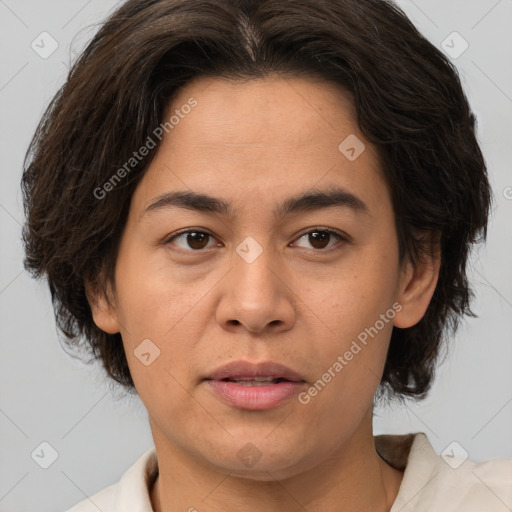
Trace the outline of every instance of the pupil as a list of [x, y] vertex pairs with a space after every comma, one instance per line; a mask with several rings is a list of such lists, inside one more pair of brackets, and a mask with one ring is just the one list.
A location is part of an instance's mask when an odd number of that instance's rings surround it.
[[[208, 234], [199, 232], [192, 232], [187, 234], [187, 242], [191, 248], [196, 249], [201, 249], [205, 247], [209, 236]], [[313, 232], [309, 234], [310, 242], [315, 248], [324, 248], [328, 245], [330, 234], [326, 232]]]
[[330, 234], [326, 232], [314, 232], [309, 235], [310, 239], [310, 243], [316, 248], [323, 248], [328, 245]]
[[[187, 238], [187, 242], [191, 248], [196, 249], [200, 249], [202, 248], [207, 244], [203, 242], [208, 240], [207, 239], [208, 235], [205, 233], [192, 232], [188, 234]], [[194, 239], [194, 237], [199, 238], [199, 243], [197, 239]]]

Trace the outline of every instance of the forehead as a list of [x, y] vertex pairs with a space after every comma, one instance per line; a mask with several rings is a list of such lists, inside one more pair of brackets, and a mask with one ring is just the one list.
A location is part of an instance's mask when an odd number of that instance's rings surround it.
[[141, 209], [155, 196], [173, 190], [187, 190], [227, 198], [234, 195], [240, 207], [257, 200], [262, 207], [262, 200], [276, 200], [302, 193], [309, 188], [338, 185], [359, 196], [364, 195], [370, 204], [385, 187], [381, 174], [377, 151], [363, 136], [357, 125], [354, 105], [349, 94], [333, 83], [316, 79], [275, 76], [248, 81], [237, 81], [206, 77], [197, 78], [180, 90], [169, 105], [164, 117], [164, 122], [174, 116], [172, 125], [164, 135], [156, 156], [142, 180], [138, 194]]
[[181, 137], [169, 137], [172, 143], [204, 144], [229, 143], [235, 149], [249, 147], [256, 151], [259, 145], [267, 147], [288, 145], [295, 146], [329, 143], [326, 137], [336, 140], [343, 134], [339, 131], [350, 133], [358, 132], [355, 109], [351, 95], [332, 82], [318, 79], [273, 74], [268, 77], [241, 81], [204, 77], [199, 77], [180, 90], [169, 106], [167, 118], [186, 104], [190, 97], [194, 97], [198, 104], [194, 109], [195, 116], [190, 115], [187, 122], [173, 130], [175, 135], [179, 130]]

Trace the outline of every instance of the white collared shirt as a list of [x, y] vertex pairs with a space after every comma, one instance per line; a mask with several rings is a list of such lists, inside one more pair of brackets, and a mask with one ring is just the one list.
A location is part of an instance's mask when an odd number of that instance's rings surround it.
[[[381, 457], [394, 467], [405, 472], [398, 494], [390, 512], [510, 512], [512, 508], [512, 459], [495, 459], [480, 463], [464, 460], [451, 453], [446, 454], [444, 458], [436, 454], [426, 435], [422, 433], [402, 435], [378, 435], [374, 437], [377, 451]], [[128, 469], [119, 482], [100, 491], [71, 508], [69, 512], [153, 512], [148, 489], [155, 477], [158, 469], [155, 448], [145, 453]]]

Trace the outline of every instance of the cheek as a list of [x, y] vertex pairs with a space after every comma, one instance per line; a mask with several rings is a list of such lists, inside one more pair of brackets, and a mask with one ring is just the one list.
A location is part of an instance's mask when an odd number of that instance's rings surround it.
[[116, 268], [116, 289], [118, 300], [117, 314], [121, 319], [121, 335], [130, 370], [137, 390], [143, 402], [151, 411], [151, 403], [157, 402], [175, 410], [188, 402], [190, 398], [185, 390], [196, 375], [194, 371], [194, 364], [201, 353], [198, 347], [214, 312], [208, 293], [218, 283], [224, 269], [199, 276], [196, 272], [184, 271], [172, 266], [161, 250], [156, 254], [138, 253], [137, 248], [127, 244], [120, 253]]
[[385, 362], [389, 341], [393, 327], [393, 320], [399, 306], [395, 302], [394, 292], [398, 275], [395, 255], [391, 250], [387, 255], [377, 248], [360, 255], [337, 274], [337, 278], [322, 286], [312, 282], [304, 293], [307, 297], [306, 301], [322, 320], [322, 330], [326, 337], [319, 338], [314, 347], [314, 355], [321, 363], [317, 369], [317, 384], [312, 387], [305, 400], [311, 399], [311, 406], [319, 409], [315, 412], [322, 417], [327, 410], [342, 423], [344, 412], [338, 406], [342, 404], [344, 410], [357, 410], [359, 406], [361, 414], [378, 387]]
[[184, 318], [198, 300], [198, 293], [188, 283], [176, 278], [176, 273], [171, 266], [166, 263], [161, 251], [145, 252], [138, 250], [134, 243], [131, 247], [127, 245], [120, 254], [116, 267], [116, 288], [118, 300], [118, 312], [124, 332], [123, 340], [130, 345], [136, 344], [146, 338], [161, 340]]
[[334, 331], [322, 342], [316, 343], [310, 355], [319, 362], [314, 379], [301, 398], [304, 409], [301, 419], [307, 424], [308, 431], [318, 432], [323, 439], [340, 439], [339, 432], [349, 433], [357, 426], [368, 411], [380, 382], [384, 366], [392, 328], [393, 309], [379, 299], [371, 303], [367, 296], [353, 294], [350, 300], [340, 300], [340, 308], [331, 319], [330, 330]]
[[311, 305], [311, 309], [323, 319], [332, 333], [339, 333], [339, 342], [336, 346], [342, 345], [365, 329], [373, 325], [394, 303], [398, 276], [397, 255], [391, 250], [386, 252], [376, 244], [372, 246], [368, 246], [354, 254], [351, 258], [343, 261], [343, 265], [333, 271], [332, 276], [322, 282], [309, 281], [309, 285], [303, 290], [304, 301]]

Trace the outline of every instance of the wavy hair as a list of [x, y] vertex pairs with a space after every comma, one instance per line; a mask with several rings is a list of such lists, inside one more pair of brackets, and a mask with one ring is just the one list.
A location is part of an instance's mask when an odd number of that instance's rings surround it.
[[420, 233], [436, 234], [441, 246], [441, 269], [435, 293], [422, 320], [410, 328], [393, 330], [379, 392], [400, 399], [405, 397], [424, 398], [431, 386], [443, 341], [454, 334], [463, 315], [476, 316], [469, 307], [473, 296], [465, 271], [471, 245], [486, 238], [488, 216], [492, 199], [485, 162], [475, 135], [476, 122], [454, 65], [416, 29], [404, 13], [388, 0], [128, 0], [105, 21], [70, 70], [67, 80], [47, 107], [26, 154], [22, 185], [27, 220], [23, 230], [26, 270], [48, 280], [58, 326], [65, 336], [66, 345], [101, 361], [109, 377], [129, 390], [134, 388], [120, 334], [110, 335], [95, 326], [83, 284], [89, 279], [102, 289], [113, 279], [117, 251], [133, 193], [156, 151], [136, 165], [122, 183], [109, 192], [108, 200], [97, 200], [94, 190], [107, 181], [162, 122], [165, 110], [176, 91], [198, 75], [241, 80], [264, 78], [273, 72], [288, 76], [316, 76], [335, 83], [353, 97], [359, 129], [377, 149], [394, 208], [401, 261], [406, 258], [416, 261], [430, 248]]

